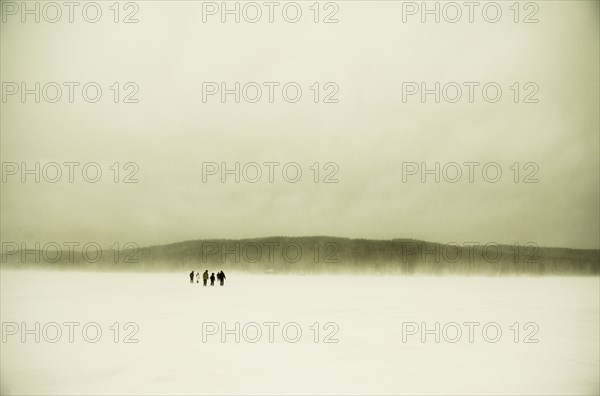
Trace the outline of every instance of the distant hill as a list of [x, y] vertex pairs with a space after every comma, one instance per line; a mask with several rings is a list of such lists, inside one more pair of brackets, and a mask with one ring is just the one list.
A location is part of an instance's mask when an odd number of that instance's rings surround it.
[[53, 260], [48, 260], [42, 252], [18, 252], [2, 256], [2, 266], [26, 268], [42, 266], [67, 269], [76, 268], [81, 269], [177, 271], [203, 270], [207, 269], [212, 272], [222, 269], [226, 272], [230, 270], [269, 273], [316, 273], [361, 272], [409, 274], [524, 275], [600, 275], [600, 250], [595, 250], [539, 247], [533, 244], [511, 245], [442, 244], [408, 239], [378, 240], [341, 238], [324, 236], [306, 237], [273, 237], [235, 240], [225, 239], [197, 240], [118, 251], [104, 250], [98, 260], [84, 258], [80, 253], [70, 257], [65, 251], [58, 260], [46, 252]]

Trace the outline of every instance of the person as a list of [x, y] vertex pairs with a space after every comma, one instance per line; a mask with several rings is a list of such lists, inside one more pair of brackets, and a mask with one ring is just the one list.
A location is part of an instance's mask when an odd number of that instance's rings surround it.
[[190, 279], [190, 283], [193, 283], [194, 273], [193, 269], [192, 271], [189, 275]]
[[224, 284], [224, 280], [225, 282], [226, 277], [223, 271], [220, 271], [220, 275], [219, 279], [220, 281], [220, 285], [223, 286]]
[[208, 271], [207, 269], [203, 274], [203, 285], [206, 286], [207, 286], [207, 282], [209, 278]]
[[213, 272], [210, 277], [210, 281], [211, 281], [210, 285], [213, 286], [214, 286], [215, 279], [215, 275]]
[[196, 283], [200, 283], [199, 282], [200, 275], [198, 271], [196, 274]]

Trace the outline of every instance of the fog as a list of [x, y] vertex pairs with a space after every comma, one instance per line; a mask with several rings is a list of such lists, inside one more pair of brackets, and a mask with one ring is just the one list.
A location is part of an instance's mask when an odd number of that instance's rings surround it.
[[[277, 235], [324, 235], [374, 239], [411, 238], [433, 241], [517, 243], [534, 242], [541, 246], [599, 248], [600, 203], [598, 193], [599, 18], [597, 1], [540, 1], [535, 23], [514, 23], [509, 2], [502, 2], [502, 19], [495, 24], [482, 21], [480, 5], [474, 23], [468, 23], [466, 8], [459, 23], [421, 23], [419, 13], [402, 22], [402, 2], [339, 2], [338, 23], [313, 23], [309, 2], [303, 2], [303, 19], [297, 23], [287, 23], [279, 16], [273, 23], [221, 22], [219, 13], [203, 21], [203, 2], [139, 2], [138, 24], [114, 23], [110, 3], [102, 3], [103, 17], [98, 23], [85, 23], [78, 12], [76, 21], [20, 23], [20, 14], [9, 15], [1, 27], [2, 81], [33, 89], [35, 82], [79, 82], [73, 104], [68, 102], [67, 87], [59, 103], [35, 102], [31, 93], [22, 104], [20, 92], [8, 96], [2, 107], [2, 161], [28, 165], [79, 162], [74, 183], [69, 183], [65, 166], [61, 182], [20, 183], [21, 168], [2, 187], [2, 236], [5, 241], [96, 241], [104, 246], [132, 241], [142, 246], [202, 238], [250, 238]], [[220, 181], [220, 172], [203, 182], [204, 162], [225, 163], [228, 169], [254, 162], [262, 166], [263, 178], [258, 183]], [[427, 83], [427, 88], [455, 82], [464, 90], [459, 103], [434, 102], [432, 94], [424, 104], [417, 93], [403, 102], [403, 82]], [[226, 83], [228, 89], [254, 81], [264, 88], [263, 99], [255, 103], [212, 95], [203, 103], [204, 82]], [[421, 184], [421, 163], [434, 170], [436, 161], [442, 169], [449, 161], [462, 165], [462, 178], [458, 183], [435, 182], [432, 174]], [[99, 103], [86, 103], [79, 92], [86, 82], [97, 82], [105, 93]], [[288, 82], [298, 82], [305, 94], [297, 104], [282, 100], [280, 88]], [[80, 171], [89, 161], [98, 163], [104, 175], [98, 183], [85, 183]], [[286, 183], [280, 175], [284, 164], [295, 162], [302, 168], [302, 179], [297, 183]], [[488, 82], [498, 83], [503, 93], [500, 102], [489, 103], [482, 99], [481, 88]], [[500, 166], [503, 178], [494, 184], [482, 180], [483, 165], [493, 162]], [[136, 184], [113, 183], [115, 161], [120, 169], [119, 181], [136, 169], [124, 167], [125, 163], [137, 163]], [[137, 103], [123, 103], [126, 82], [138, 84]], [[338, 84], [337, 103], [323, 103], [326, 82]], [[403, 182], [403, 163], [418, 163], [420, 171]], [[265, 162], [280, 162], [275, 182], [269, 184]], [[269, 103], [264, 82], [280, 83], [274, 103]], [[466, 162], [480, 162], [473, 184], [469, 182]], [[473, 103], [469, 103], [465, 82], [479, 83]], [[324, 169], [329, 162], [337, 164], [336, 183], [321, 182], [335, 169]], [[534, 90], [526, 83], [537, 83], [536, 103], [521, 103]], [[316, 81], [320, 84], [320, 103], [314, 103], [311, 88]], [[313, 163], [318, 162], [320, 183], [313, 183]], [[120, 103], [113, 102], [114, 82], [119, 82]], [[514, 85], [519, 82], [520, 103], [514, 103]], [[533, 171], [539, 183], [521, 183]], [[514, 183], [514, 162], [518, 163], [520, 183]], [[521, 3], [521, 19], [533, 12]], [[333, 10], [321, 9], [321, 20]], [[536, 163], [538, 168], [524, 168], [527, 163]]]

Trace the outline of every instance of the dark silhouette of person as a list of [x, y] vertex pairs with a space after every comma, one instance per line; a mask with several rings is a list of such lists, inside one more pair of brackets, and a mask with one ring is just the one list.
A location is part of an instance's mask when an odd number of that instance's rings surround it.
[[213, 272], [210, 277], [210, 281], [211, 281], [210, 285], [213, 286], [214, 286], [215, 279], [215, 275]]
[[207, 286], [207, 282], [209, 278], [208, 271], [207, 269], [203, 274], [203, 285], [206, 286]]
[[189, 275], [190, 279], [190, 283], [193, 283], [194, 273], [194, 271], [192, 271]]
[[220, 285], [223, 286], [224, 284], [224, 280], [225, 282], [226, 277], [223, 271], [220, 271], [220, 275], [219, 279], [220, 281]]

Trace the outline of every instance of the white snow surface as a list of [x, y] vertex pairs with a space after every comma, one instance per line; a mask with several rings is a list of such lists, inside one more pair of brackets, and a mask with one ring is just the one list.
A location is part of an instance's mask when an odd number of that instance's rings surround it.
[[[225, 287], [189, 283], [188, 273], [127, 273], [56, 271], [5, 270], [0, 273], [2, 334], [0, 370], [2, 394], [59, 395], [116, 394], [438, 394], [467, 395], [500, 394], [599, 394], [599, 277], [443, 277], [331, 275], [273, 275], [228, 273]], [[440, 322], [440, 343], [432, 333], [422, 342], [420, 334], [403, 336], [403, 323], [425, 323], [431, 331]], [[83, 339], [82, 326], [94, 322], [103, 332], [94, 344], [95, 328], [87, 326], [89, 340]], [[483, 325], [493, 322], [486, 330], [490, 340], [496, 337], [496, 326], [503, 330], [498, 342], [485, 341], [482, 332]], [[123, 328], [129, 321], [139, 326], [129, 343], [122, 342], [136, 327]], [[77, 322], [71, 344], [65, 322]], [[476, 322], [471, 343], [465, 322]], [[231, 332], [222, 343], [222, 322]], [[514, 341], [515, 332], [509, 328], [519, 322], [518, 342]], [[115, 332], [109, 328], [117, 321], [120, 330], [115, 343]], [[22, 343], [23, 322], [31, 332]], [[453, 344], [457, 326], [461, 328], [462, 336]], [[234, 338], [239, 321], [239, 343]], [[315, 321], [320, 329], [315, 343]], [[522, 341], [536, 329], [529, 342]], [[273, 329], [273, 343], [269, 339], [269, 329]], [[297, 326], [303, 331], [297, 338]], [[263, 332], [258, 339], [257, 327]], [[278, 326], [263, 323], [278, 322]]]

